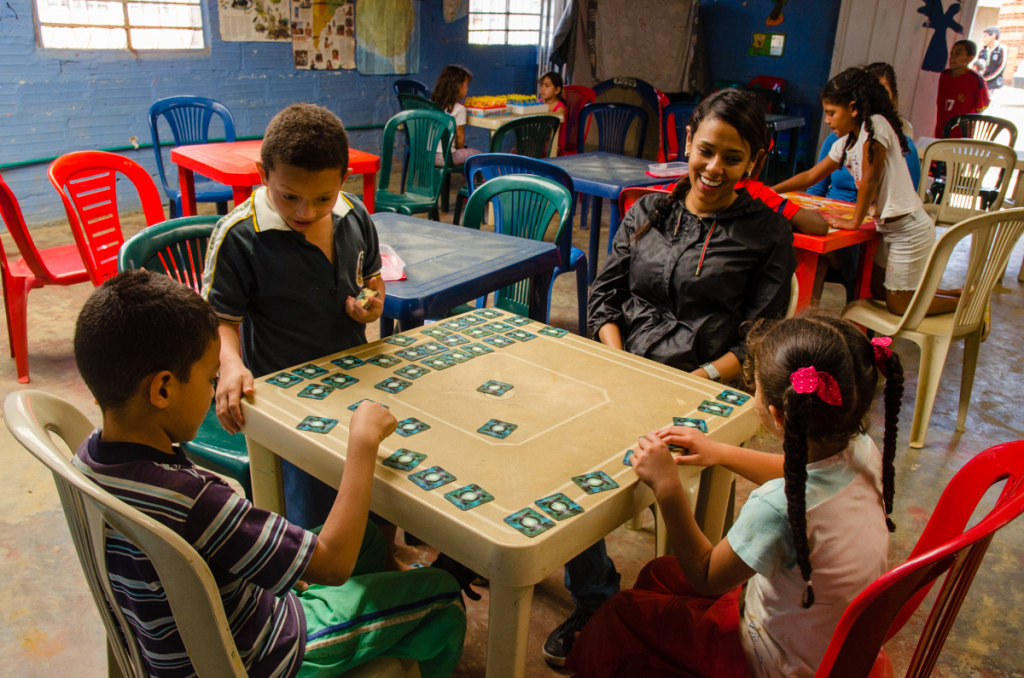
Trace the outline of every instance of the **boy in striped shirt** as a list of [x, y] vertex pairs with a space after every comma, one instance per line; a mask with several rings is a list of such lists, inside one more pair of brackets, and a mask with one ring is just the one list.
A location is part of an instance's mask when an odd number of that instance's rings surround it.
[[[206, 561], [218, 583], [224, 608], [240, 657], [250, 677], [336, 676], [378, 655], [418, 659], [423, 676], [449, 676], [461, 655], [466, 619], [457, 582], [437, 568], [384, 573], [384, 541], [376, 527], [366, 521], [378, 444], [394, 430], [395, 418], [381, 405], [364, 402], [352, 418], [347, 461], [337, 498], [319, 534], [306, 531], [273, 513], [257, 509], [215, 475], [194, 466], [175, 444], [194, 438], [212, 399], [219, 366], [218, 317], [201, 296], [163, 275], [142, 270], [123, 272], [97, 289], [86, 303], [78, 319], [74, 341], [77, 366], [103, 413], [103, 427], [94, 432], [77, 451], [74, 464], [101, 487], [182, 535]], [[195, 675], [153, 565], [140, 550], [108, 527], [107, 564], [113, 589], [152, 676], [176, 678]], [[299, 594], [291, 590], [301, 579], [310, 586]]]

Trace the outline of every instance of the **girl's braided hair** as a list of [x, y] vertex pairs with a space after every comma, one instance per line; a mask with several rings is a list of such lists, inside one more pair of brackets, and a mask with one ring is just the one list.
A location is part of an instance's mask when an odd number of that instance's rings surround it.
[[450, 113], [458, 99], [463, 82], [472, 82], [473, 76], [469, 70], [459, 65], [447, 65], [441, 71], [431, 96], [432, 100], [440, 106], [443, 111]]
[[[733, 127], [742, 139], [749, 147], [750, 159], [756, 163], [769, 147], [771, 138], [766, 125], [763, 108], [752, 93], [730, 88], [714, 93], [700, 102], [692, 114], [688, 126], [691, 139], [695, 135], [701, 123], [706, 120], [719, 120]], [[660, 226], [670, 215], [676, 202], [682, 200], [691, 187], [688, 174], [683, 176], [668, 195], [660, 196], [654, 203], [654, 209], [648, 214], [648, 221], [638, 228], [634, 236], [636, 242], [647, 233], [652, 226]]]
[[[760, 388], [763, 407], [775, 406], [784, 415], [784, 475], [788, 519], [802, 577], [808, 583], [802, 606], [808, 608], [815, 602], [811, 579], [810, 547], [806, 526], [806, 485], [809, 441], [830, 454], [836, 454], [845, 449], [853, 438], [867, 431], [866, 415], [874, 396], [877, 377], [874, 347], [856, 325], [820, 312], [809, 312], [783, 321], [757, 321], [747, 336], [748, 356], [743, 370], [749, 386]], [[894, 531], [895, 527], [890, 518], [894, 494], [894, 462], [898, 419], [903, 391], [903, 370], [897, 354], [893, 352], [885, 361], [885, 428], [883, 448], [883, 499], [888, 529]], [[793, 372], [809, 366], [832, 375], [839, 386], [842, 404], [837, 406], [827, 404], [814, 393], [796, 393], [789, 379]]]
[[[902, 130], [902, 122], [895, 110], [887, 92], [875, 76], [860, 68], [848, 68], [827, 83], [820, 96], [821, 102], [850, 108], [855, 122], [866, 129], [868, 142], [868, 161], [873, 162], [874, 126], [870, 116], [880, 115], [890, 124], [899, 141], [903, 156], [909, 153], [909, 146]], [[847, 151], [856, 141], [858, 134], [856, 129], [848, 135], [839, 164], [844, 164]]]
[[896, 75], [893, 66], [886, 62], [874, 62], [864, 67], [864, 71], [880, 80], [884, 77], [888, 84], [891, 94], [891, 100], [894, 110], [898, 110], [899, 106], [899, 99]]

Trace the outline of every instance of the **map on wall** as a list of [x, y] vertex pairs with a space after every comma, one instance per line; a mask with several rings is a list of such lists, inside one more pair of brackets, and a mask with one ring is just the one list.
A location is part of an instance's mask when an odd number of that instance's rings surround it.
[[289, 0], [218, 0], [218, 9], [220, 37], [222, 41], [254, 42], [288, 40], [292, 37], [289, 25]]
[[374, 0], [368, 3], [364, 0], [360, 5], [356, 20], [356, 62], [359, 73], [369, 75], [394, 74], [410, 74], [419, 72], [419, 31], [418, 2], [411, 0]]
[[[355, 52], [355, 0], [293, 0], [292, 5], [291, 29], [294, 63], [296, 69], [321, 70], [354, 69], [356, 65]], [[373, 3], [362, 2], [364, 7]]]

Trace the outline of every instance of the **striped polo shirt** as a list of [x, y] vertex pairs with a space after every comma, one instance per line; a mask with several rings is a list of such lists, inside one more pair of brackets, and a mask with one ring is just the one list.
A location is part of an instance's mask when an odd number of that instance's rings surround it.
[[[306, 631], [305, 618], [297, 597], [289, 591], [308, 565], [317, 537], [277, 515], [257, 508], [214, 475], [194, 466], [177, 447], [173, 456], [143, 444], [101, 441], [99, 428], [81, 446], [74, 459], [75, 466], [105, 490], [178, 533], [198, 551], [209, 566], [217, 582], [223, 605], [242, 662], [252, 678], [292, 677], [297, 673], [304, 655]], [[139, 549], [107, 526], [107, 566], [114, 594], [137, 639], [150, 675], [161, 678], [181, 678], [195, 675], [172, 615], [165, 593], [151, 562]]]

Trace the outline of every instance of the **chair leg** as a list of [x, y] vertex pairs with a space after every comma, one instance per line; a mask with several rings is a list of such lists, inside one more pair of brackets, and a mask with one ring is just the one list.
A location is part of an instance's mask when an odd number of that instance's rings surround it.
[[588, 337], [588, 267], [585, 259], [581, 258], [577, 263], [576, 270], [576, 278], [578, 302], [578, 315], [579, 335], [583, 337]]
[[216, 203], [217, 214], [222, 216], [228, 213], [228, 201], [220, 201]]
[[180, 198], [179, 199], [169, 200], [168, 203], [168, 209], [169, 219], [178, 218], [181, 213], [181, 210], [179, 206]]
[[580, 213], [581, 217], [580, 224], [580, 230], [587, 230], [589, 227], [589, 221], [588, 216], [590, 204], [590, 196], [582, 194], [579, 195], [580, 202]]
[[921, 354], [916, 398], [909, 446], [913, 448], [922, 448], [924, 443], [942, 371], [949, 347], [950, 338], [945, 336], [925, 336], [920, 346]]
[[442, 184], [440, 199], [440, 204], [441, 208], [445, 213], [449, 213], [450, 203], [451, 177], [451, 173], [447, 173], [444, 177]]
[[24, 278], [11, 278], [5, 286], [5, 297], [9, 336], [12, 355], [15, 359], [18, 383], [29, 383], [29, 371], [27, 325], [27, 300], [29, 289]]
[[[435, 204], [428, 212], [428, 219], [436, 221], [440, 221], [438, 208]], [[447, 212], [447, 208], [445, 211]]]
[[1024, 259], [1022, 259], [1022, 262], [1021, 267], [1018, 274], [1017, 279], [1020, 282], [1024, 282]]
[[456, 198], [455, 208], [453, 220], [453, 225], [460, 225], [461, 216], [464, 206], [465, 200], [460, 191]]
[[959, 407], [956, 430], [962, 433], [965, 429], [965, 423], [971, 395], [980, 346], [981, 327], [973, 333], [965, 337]]

